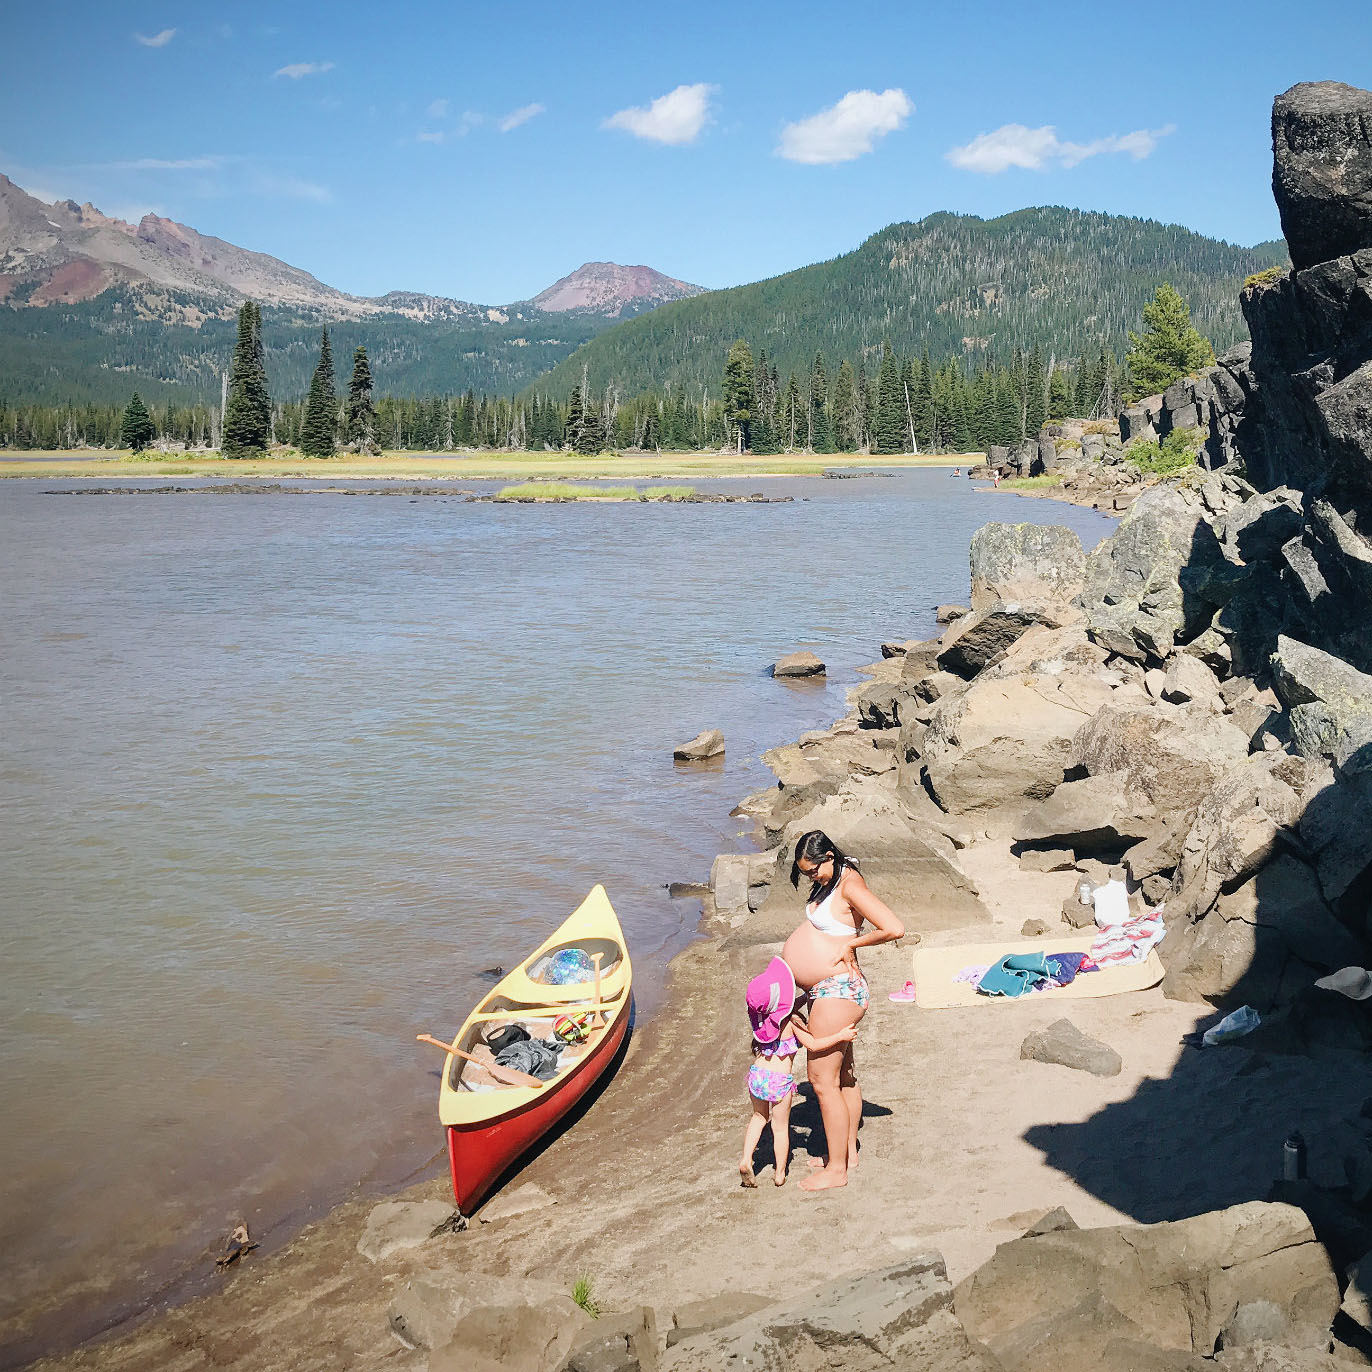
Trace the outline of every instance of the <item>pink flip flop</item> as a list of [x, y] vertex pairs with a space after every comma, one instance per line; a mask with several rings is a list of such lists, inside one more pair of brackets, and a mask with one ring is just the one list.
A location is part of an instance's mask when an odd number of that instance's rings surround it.
[[888, 1000], [899, 1003], [914, 1003], [916, 999], [916, 987], [913, 981], [907, 980], [900, 990], [888, 994]]

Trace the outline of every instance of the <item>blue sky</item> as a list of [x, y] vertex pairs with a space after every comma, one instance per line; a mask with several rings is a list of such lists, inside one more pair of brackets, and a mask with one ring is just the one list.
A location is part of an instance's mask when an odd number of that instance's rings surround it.
[[43, 198], [71, 196], [127, 218], [151, 209], [246, 247], [269, 252], [349, 292], [415, 289], [493, 304], [528, 297], [589, 258], [644, 264], [712, 288], [757, 279], [844, 252], [884, 225], [946, 209], [991, 216], [1035, 204], [1061, 204], [1158, 218], [1246, 244], [1279, 234], [1270, 188], [1271, 97], [1299, 80], [1333, 79], [1372, 87], [1372, 6], [1361, 0], [1113, 6], [1099, 3], [737, 4], [528, 3], [209, 5], [180, 0], [57, 3], [7, 7], [7, 79], [0, 88], [0, 170]]

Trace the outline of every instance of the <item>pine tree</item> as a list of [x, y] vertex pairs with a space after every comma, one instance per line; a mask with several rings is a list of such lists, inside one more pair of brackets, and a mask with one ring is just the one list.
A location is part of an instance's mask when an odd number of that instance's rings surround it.
[[376, 413], [372, 396], [373, 380], [365, 348], [360, 345], [355, 349], [354, 365], [344, 412], [344, 442], [349, 451], [372, 454], [379, 452], [376, 436]]
[[584, 413], [581, 390], [579, 386], [574, 386], [569, 400], [565, 428], [567, 442], [575, 449], [583, 425]]
[[1047, 416], [1048, 420], [1059, 420], [1067, 418], [1071, 414], [1074, 397], [1070, 376], [1066, 369], [1059, 367], [1054, 370], [1049, 383], [1049, 394]]
[[834, 390], [832, 405], [834, 444], [838, 452], [855, 452], [858, 446], [858, 416], [856, 383], [851, 363], [845, 358], [840, 364]]
[[1214, 353], [1211, 345], [1192, 324], [1188, 304], [1168, 282], [1158, 287], [1153, 301], [1143, 307], [1143, 333], [1129, 332], [1131, 349], [1126, 360], [1129, 371], [1132, 394], [1135, 399], [1163, 391], [1175, 381], [1214, 363]]
[[123, 413], [120, 428], [120, 445], [129, 448], [134, 453], [142, 453], [156, 436], [156, 430], [152, 420], [138, 392], [134, 391]]
[[223, 419], [221, 449], [225, 457], [242, 458], [260, 455], [268, 449], [271, 433], [271, 412], [260, 333], [260, 310], [249, 300], [240, 309], [238, 319], [238, 337], [230, 373], [228, 398]]
[[888, 339], [884, 344], [882, 360], [878, 371], [876, 411], [873, 438], [873, 450], [881, 454], [905, 452], [906, 414], [900, 372]]
[[1037, 342], [1031, 351], [1026, 368], [1025, 395], [1025, 436], [1036, 437], [1045, 421], [1047, 396], [1042, 353]]
[[828, 376], [822, 351], [816, 353], [810, 377], [809, 404], [809, 446], [816, 453], [825, 454], [833, 452], [834, 448], [828, 392]]
[[320, 357], [311, 381], [300, 438], [300, 449], [308, 456], [322, 458], [332, 457], [336, 453], [337, 404], [331, 344], [327, 327], [321, 330]]
[[737, 450], [740, 454], [751, 445], [750, 427], [752, 422], [755, 402], [754, 369], [752, 353], [746, 341], [739, 338], [731, 347], [725, 365], [723, 381], [723, 394], [725, 414], [736, 436]]

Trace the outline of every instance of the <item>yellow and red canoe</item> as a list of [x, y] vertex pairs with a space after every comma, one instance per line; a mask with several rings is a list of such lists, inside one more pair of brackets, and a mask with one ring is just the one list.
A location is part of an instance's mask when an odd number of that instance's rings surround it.
[[511, 1023], [522, 1024], [535, 1038], [551, 1038], [557, 1016], [596, 1005], [594, 981], [551, 986], [538, 980], [541, 972], [559, 951], [575, 949], [601, 954], [599, 1006], [603, 1024], [592, 1028], [587, 1040], [563, 1053], [558, 1074], [539, 1087], [493, 1084], [481, 1069], [450, 1053], [444, 1066], [439, 1095], [439, 1118], [446, 1131], [454, 1194], [459, 1210], [467, 1215], [482, 1201], [505, 1171], [559, 1123], [614, 1061], [628, 1029], [632, 1004], [632, 967], [621, 927], [603, 886], [597, 884], [574, 913], [522, 963], [503, 978], [473, 1010], [451, 1044], [467, 1053], [480, 1048], [489, 1029]]

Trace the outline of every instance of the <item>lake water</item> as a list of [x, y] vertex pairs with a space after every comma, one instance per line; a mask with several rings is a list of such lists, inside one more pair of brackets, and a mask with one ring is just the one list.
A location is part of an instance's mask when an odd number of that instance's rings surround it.
[[[1088, 510], [974, 490], [937, 469], [882, 478], [773, 480], [764, 485], [793, 504], [501, 506], [434, 497], [319, 495], [64, 496], [82, 482], [0, 481], [0, 614], [2, 654], [0, 1062], [0, 1365], [90, 1334], [116, 1316], [180, 1291], [240, 1217], [270, 1241], [359, 1188], [383, 1191], [434, 1166], [441, 1147], [430, 1050], [413, 1043], [416, 1031], [451, 1034], [483, 988], [482, 969], [511, 964], [603, 880], [634, 948], [641, 1014], [659, 1004], [666, 961], [693, 936], [699, 906], [667, 897], [666, 882], [705, 879], [714, 852], [747, 846], [728, 810], [771, 779], [758, 754], [842, 713], [844, 692], [884, 638], [929, 636], [936, 603], [966, 598], [968, 536], [987, 519], [1070, 524], [1090, 546], [1114, 523]], [[725, 730], [728, 759], [718, 772], [674, 769], [671, 746], [714, 725]], [[780, 652], [815, 649], [831, 668], [824, 686], [791, 687], [763, 671]], [[700, 487], [738, 493], [759, 483], [720, 480]]]

